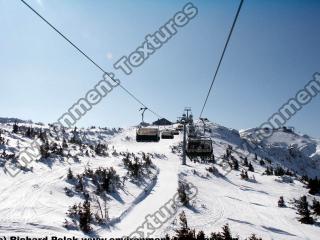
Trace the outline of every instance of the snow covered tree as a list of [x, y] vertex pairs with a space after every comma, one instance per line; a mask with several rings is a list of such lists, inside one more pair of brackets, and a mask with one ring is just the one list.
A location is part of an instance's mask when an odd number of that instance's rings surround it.
[[314, 220], [311, 216], [310, 210], [309, 209], [309, 205], [306, 196], [302, 196], [300, 199], [295, 201], [295, 205], [297, 209], [297, 214], [301, 215], [300, 216], [298, 220], [302, 223], [305, 224], [313, 224]]
[[262, 240], [262, 238], [258, 238], [255, 234], [253, 234], [247, 239], [250, 240]]
[[178, 185], [178, 194], [180, 202], [184, 205], [185, 205], [185, 206], [189, 204], [189, 200], [190, 200], [188, 196], [188, 192], [189, 188], [188, 184], [185, 183], [180, 181]]
[[76, 144], [81, 145], [82, 143], [82, 141], [77, 130], [77, 128], [76, 126], [72, 132], [72, 136], [70, 140], [70, 142]]
[[41, 158], [45, 158], [43, 159], [50, 157], [49, 146], [48, 142], [46, 142], [40, 146], [40, 150]]
[[68, 146], [67, 142], [65, 138], [63, 138], [62, 147], [64, 148], [68, 148]]
[[313, 203], [311, 207], [312, 211], [312, 213], [316, 216], [320, 216], [320, 202], [318, 201], [314, 198], [313, 201]]

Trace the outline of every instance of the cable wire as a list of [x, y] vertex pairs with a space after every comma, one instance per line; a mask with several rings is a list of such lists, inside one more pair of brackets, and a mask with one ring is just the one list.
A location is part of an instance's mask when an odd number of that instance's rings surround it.
[[228, 45], [234, 28], [238, 18], [242, 5], [244, 0], [241, 0], [236, 14], [231, 28], [229, 32], [227, 40], [224, 46], [223, 52], [222, 53], [217, 67], [212, 81], [208, 92], [206, 97], [201, 111], [199, 119], [200, 118], [201, 118], [206, 105], [212, 89], [214, 83], [219, 70]]
[[[105, 74], [107, 74], [113, 81], [113, 79], [107, 71], [106, 71], [97, 63], [83, 51], [68, 38], [61, 32], [55, 27], [39, 13], [27, 3], [23, 0], [19, 0], [24, 4], [31, 10], [39, 17], [56, 32], [63, 38], [72, 46], [82, 55], [88, 60]], [[149, 107], [148, 107], [131, 92], [120, 83], [119, 86], [137, 102], [144, 107], [145, 107], [152, 113], [159, 118], [163, 118], [161, 116]]]

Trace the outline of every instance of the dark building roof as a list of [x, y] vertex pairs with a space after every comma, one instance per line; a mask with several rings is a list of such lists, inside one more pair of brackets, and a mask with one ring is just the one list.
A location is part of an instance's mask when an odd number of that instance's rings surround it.
[[168, 125], [173, 125], [171, 124], [173, 123], [168, 120], [164, 118], [160, 119], [156, 120], [158, 121], [153, 122], [153, 125], [161, 125], [159, 126]]

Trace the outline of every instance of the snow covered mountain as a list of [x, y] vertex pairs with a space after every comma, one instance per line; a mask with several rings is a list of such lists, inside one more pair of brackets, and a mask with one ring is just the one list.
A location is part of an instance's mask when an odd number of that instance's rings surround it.
[[[195, 123], [196, 131], [212, 139], [215, 163], [187, 159], [187, 165], [181, 165], [181, 150], [182, 134], [177, 135], [172, 139], [162, 139], [158, 142], [135, 142], [135, 136], [137, 128], [115, 129], [93, 127], [86, 129], [62, 129], [56, 126], [14, 120], [10, 121], [1, 119], [0, 124], [0, 216], [0, 236], [18, 236], [41, 237], [45, 236], [108, 237], [116, 237], [129, 236], [138, 231], [143, 236], [146, 220], [151, 216], [156, 216], [158, 221], [150, 231], [151, 237], [164, 237], [167, 233], [172, 236], [176, 234], [175, 230], [179, 227], [179, 213], [185, 212], [189, 227], [208, 234], [219, 231], [228, 223], [234, 236], [239, 235], [242, 240], [254, 233], [263, 239], [320, 239], [320, 224], [315, 217], [315, 224], [303, 224], [299, 222], [294, 200], [306, 195], [310, 205], [314, 198], [320, 200], [319, 196], [309, 194], [304, 175], [313, 178], [320, 175], [320, 141], [287, 129], [279, 129], [270, 137], [258, 143], [254, 137], [255, 128], [239, 132], [208, 121], [204, 125], [200, 121]], [[13, 178], [5, 171], [6, 166], [19, 166], [18, 153], [30, 145], [35, 138], [41, 138], [41, 145], [38, 158], [24, 166], [22, 172]], [[189, 204], [180, 207], [170, 214], [164, 209], [185, 183], [189, 183], [197, 189], [195, 197], [190, 200]], [[79, 226], [81, 216], [79, 209], [85, 211], [85, 200], [90, 203], [92, 217], [90, 233], [84, 233]], [[256, 147], [253, 151], [242, 147], [245, 142], [255, 143]], [[284, 198], [286, 207], [277, 207], [280, 196]], [[248, 178], [242, 176], [246, 172]], [[158, 220], [161, 214], [162, 221]]]

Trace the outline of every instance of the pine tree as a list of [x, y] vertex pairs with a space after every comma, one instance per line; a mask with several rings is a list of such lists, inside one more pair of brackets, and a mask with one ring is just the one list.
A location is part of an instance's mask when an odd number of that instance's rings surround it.
[[233, 162], [233, 169], [235, 170], [239, 170], [239, 165], [238, 160], [234, 159]]
[[283, 176], [285, 174], [285, 170], [280, 166], [277, 166], [275, 170], [274, 171], [274, 175], [279, 176]]
[[224, 226], [223, 227], [222, 235], [224, 240], [233, 240], [232, 236], [231, 235], [230, 228], [229, 230], [229, 225], [227, 224]]
[[320, 191], [320, 182], [317, 177], [314, 179], [308, 179], [308, 186], [306, 186], [310, 189], [309, 192], [310, 194], [314, 195]]
[[248, 167], [248, 160], [246, 156], [244, 159], [244, 166]]
[[273, 175], [273, 169], [270, 165], [270, 167], [266, 167], [268, 168], [265, 170], [264, 174], [269, 175]]
[[40, 150], [41, 158], [46, 158], [50, 157], [49, 148], [49, 144], [46, 140], [46, 142], [40, 146]]
[[190, 229], [188, 226], [187, 219], [184, 211], [182, 211], [179, 216], [180, 224], [180, 228], [176, 230], [175, 230], [177, 238], [183, 240], [195, 239], [195, 231]]
[[241, 179], [248, 180], [249, 179], [247, 171], [242, 170], [241, 175], [240, 173]]
[[197, 240], [205, 240], [206, 238], [205, 233], [203, 231], [199, 231], [196, 237]]
[[78, 175], [77, 176], [78, 182], [76, 186], [75, 185], [76, 191], [81, 192], [85, 191], [84, 190], [84, 188], [82, 176]]
[[258, 238], [255, 234], [252, 234], [249, 238], [248, 240], [262, 240], [262, 238]]
[[65, 138], [63, 138], [62, 147], [64, 148], [68, 148], [68, 146], [67, 142]]
[[260, 163], [261, 166], [264, 166], [265, 164], [265, 162], [261, 159], [259, 163]]
[[72, 172], [70, 168], [68, 170], [67, 178], [68, 180], [72, 180], [74, 177]]
[[254, 172], [254, 169], [252, 164], [251, 163], [250, 161], [248, 168], [248, 171]]
[[13, 126], [13, 131], [11, 132], [16, 133], [18, 133], [19, 129], [19, 125], [18, 127], [17, 122], [15, 122]]
[[314, 198], [313, 201], [313, 203], [311, 207], [312, 211], [312, 213], [316, 216], [320, 216], [320, 202], [318, 201]]
[[278, 207], [285, 207], [286, 206], [284, 200], [283, 196], [280, 196], [280, 197], [278, 201]]
[[80, 229], [84, 232], [86, 233], [91, 231], [92, 229], [90, 225], [92, 219], [92, 215], [90, 207], [90, 203], [87, 199], [83, 204], [81, 211], [79, 213], [79, 221]]
[[295, 204], [297, 209], [297, 214], [301, 215], [300, 216], [298, 220], [302, 223], [307, 224], [313, 224], [314, 221], [312, 217], [310, 212], [308, 203], [307, 198], [306, 196], [303, 196], [299, 199], [301, 200], [296, 200]]
[[189, 204], [189, 200], [190, 200], [187, 193], [188, 189], [188, 185], [182, 182], [179, 182], [178, 187], [178, 194], [180, 202], [185, 206]]

